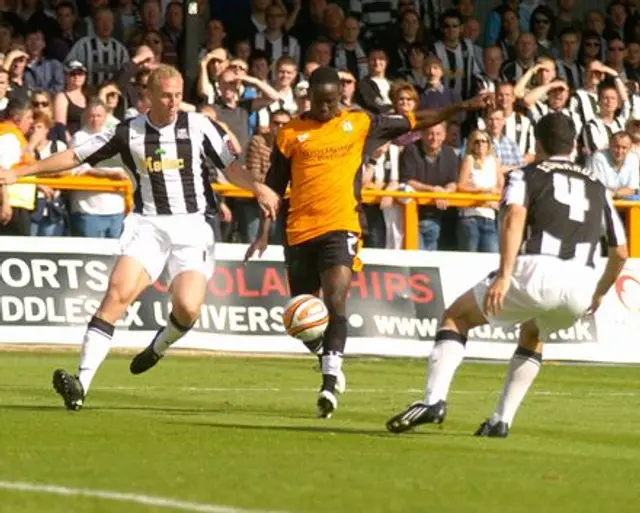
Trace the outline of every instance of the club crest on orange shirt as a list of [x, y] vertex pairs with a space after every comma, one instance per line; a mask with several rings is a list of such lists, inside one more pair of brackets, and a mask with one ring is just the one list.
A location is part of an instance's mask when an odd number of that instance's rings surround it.
[[347, 133], [351, 133], [353, 131], [353, 127], [351, 123], [349, 121], [345, 121], [342, 125], [343, 130]]

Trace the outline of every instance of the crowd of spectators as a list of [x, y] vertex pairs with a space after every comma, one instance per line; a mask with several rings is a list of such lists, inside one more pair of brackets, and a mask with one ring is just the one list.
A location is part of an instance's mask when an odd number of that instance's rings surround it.
[[[197, 109], [217, 120], [229, 133], [238, 152], [252, 173], [263, 180], [268, 169], [272, 142], [279, 128], [309, 109], [307, 78], [319, 66], [333, 66], [340, 71], [343, 107], [384, 114], [439, 107], [484, 91], [495, 92], [495, 108], [400, 137], [379, 149], [364, 162], [365, 188], [380, 190], [439, 191], [499, 194], [507, 172], [535, 160], [536, 145], [532, 127], [547, 113], [559, 110], [573, 119], [577, 132], [574, 158], [592, 169], [616, 197], [635, 198], [640, 187], [640, 12], [634, 0], [612, 0], [578, 18], [576, 0], [507, 0], [497, 3], [484, 20], [476, 19], [474, 0], [348, 0], [334, 3], [326, 0], [251, 0], [251, 15], [230, 26], [210, 16], [210, 5], [200, 1], [201, 25], [200, 71], [192, 94], [198, 99], [182, 105], [185, 110]], [[149, 109], [147, 78], [158, 61], [183, 66], [183, 6], [180, 0], [89, 0], [86, 14], [69, 0], [0, 0], [0, 110], [5, 120], [0, 126], [0, 166], [16, 158], [8, 140], [18, 131], [23, 136], [22, 157], [44, 158]], [[56, 191], [42, 186], [16, 185], [4, 189], [0, 212], [0, 234], [118, 237], [126, 209], [122, 197], [113, 193]], [[450, 249], [493, 252], [497, 249], [496, 204], [488, 203], [458, 210], [439, 199], [434, 205], [419, 206], [419, 245], [424, 250]], [[404, 240], [403, 205], [389, 196], [363, 206], [365, 247], [401, 248]], [[253, 199], [221, 200], [216, 228], [222, 241], [249, 242], [256, 236], [260, 214]], [[76, 169], [72, 173], [117, 178], [126, 177], [120, 161]], [[283, 225], [276, 223], [271, 243], [283, 243]]]

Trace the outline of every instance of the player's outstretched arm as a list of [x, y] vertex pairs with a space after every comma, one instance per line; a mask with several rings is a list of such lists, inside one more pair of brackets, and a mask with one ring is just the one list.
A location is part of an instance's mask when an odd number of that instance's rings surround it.
[[494, 93], [482, 93], [468, 100], [448, 105], [439, 109], [427, 109], [417, 111], [415, 115], [416, 119], [416, 125], [413, 129], [422, 130], [440, 123], [463, 112], [482, 109], [489, 107], [493, 104]]
[[244, 189], [253, 193], [261, 209], [266, 216], [272, 219], [276, 218], [279, 209], [280, 201], [280, 196], [266, 185], [260, 182], [256, 181], [252, 174], [247, 170], [245, 166], [234, 160], [225, 170], [225, 175], [233, 185]]
[[62, 152], [57, 153], [46, 159], [12, 169], [0, 169], [0, 184], [9, 184], [13, 183], [19, 178], [25, 176], [35, 176], [47, 174], [63, 172], [77, 167], [81, 162], [77, 157], [73, 149], [69, 149]]

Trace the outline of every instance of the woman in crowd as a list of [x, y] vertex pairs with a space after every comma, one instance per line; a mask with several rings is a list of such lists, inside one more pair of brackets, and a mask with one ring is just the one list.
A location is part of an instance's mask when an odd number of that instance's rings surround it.
[[[31, 214], [31, 221], [30, 236], [63, 236], [67, 233], [68, 216], [66, 207], [60, 191], [46, 186], [38, 185], [37, 188], [35, 209]], [[67, 146], [63, 140], [51, 140], [50, 136], [54, 123], [50, 113], [45, 110], [36, 110], [34, 114], [34, 122], [30, 142], [33, 146], [34, 155], [37, 160], [45, 159], [57, 152], [66, 150]], [[49, 94], [41, 91], [37, 95], [41, 97]], [[37, 98], [32, 98], [32, 102], [36, 104]]]
[[[457, 187], [458, 192], [489, 194], [499, 194], [503, 186], [503, 177], [500, 171], [500, 163], [493, 153], [491, 139], [487, 133], [476, 129], [470, 134], [467, 145], [468, 152], [462, 162]], [[485, 252], [498, 252], [498, 240], [496, 218], [496, 211], [497, 205], [489, 203], [478, 207], [461, 209], [457, 224], [458, 246], [460, 251]]]
[[87, 70], [83, 63], [76, 61], [72, 61], [65, 66], [65, 89], [56, 95], [54, 101], [54, 119], [56, 122], [66, 126], [68, 131], [71, 136], [81, 129], [83, 122], [83, 114], [86, 107], [88, 99], [84, 89], [87, 77]]

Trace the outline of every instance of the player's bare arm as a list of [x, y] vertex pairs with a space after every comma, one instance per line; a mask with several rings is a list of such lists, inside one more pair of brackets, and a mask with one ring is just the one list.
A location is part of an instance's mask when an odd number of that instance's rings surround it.
[[263, 183], [256, 181], [251, 173], [243, 165], [236, 161], [226, 168], [225, 174], [232, 184], [251, 192], [255, 195], [257, 201], [261, 209], [266, 216], [272, 219], [276, 219], [280, 204], [280, 197], [273, 190]]
[[416, 119], [416, 124], [414, 129], [418, 130], [422, 130], [442, 122], [463, 112], [482, 109], [492, 106], [494, 95], [493, 93], [482, 93], [471, 99], [445, 106], [439, 109], [427, 109], [417, 111], [415, 115]]
[[628, 248], [626, 244], [621, 245], [609, 248], [607, 264], [599, 281], [593, 296], [591, 304], [589, 308], [589, 313], [594, 313], [599, 307], [605, 295], [617, 280], [624, 267], [625, 263], [628, 258]]
[[257, 251], [259, 257], [261, 258], [268, 245], [269, 239], [269, 235], [271, 232], [271, 227], [273, 220], [265, 215], [261, 215], [259, 228], [257, 237], [248, 247], [243, 261], [246, 264]]
[[484, 312], [489, 315], [494, 316], [502, 309], [504, 298], [509, 288], [510, 282], [517, 256], [521, 247], [526, 221], [527, 211], [526, 207], [520, 205], [510, 204], [507, 209], [503, 219], [500, 237], [500, 264], [496, 278], [492, 285], [488, 289], [484, 299]]
[[71, 148], [62, 152], [57, 153], [46, 159], [13, 169], [0, 169], [0, 184], [12, 184], [19, 178], [25, 176], [36, 176], [46, 174], [63, 172], [71, 169], [81, 164], [81, 163]]

